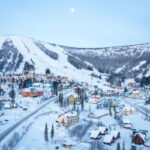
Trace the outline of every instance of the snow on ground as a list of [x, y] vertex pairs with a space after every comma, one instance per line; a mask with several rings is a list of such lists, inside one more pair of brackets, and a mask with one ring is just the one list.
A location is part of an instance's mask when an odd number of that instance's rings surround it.
[[139, 70], [140, 66], [144, 65], [146, 63], [145, 59], [144, 61], [141, 61], [137, 66], [132, 69], [133, 70]]
[[145, 77], [149, 77], [150, 75], [150, 69], [149, 69], [146, 74]]
[[116, 69], [115, 73], [117, 73], [121, 72], [121, 69], [122, 71], [125, 67], [125, 65], [121, 67]]
[[[14, 46], [16, 47], [19, 53], [23, 55], [23, 63], [21, 63], [20, 67], [17, 71], [18, 73], [22, 72], [24, 65], [23, 65], [25, 61], [29, 62], [29, 63], [34, 65], [36, 73], [45, 73], [46, 68], [50, 68], [51, 72], [55, 74], [56, 75], [60, 75], [69, 77], [69, 79], [71, 79], [75, 80], [79, 82], [88, 82], [90, 85], [91, 83], [93, 84], [97, 83], [98, 79], [93, 78], [92, 80], [91, 77], [91, 73], [101, 74], [97, 71], [97, 70], [93, 68], [93, 71], [91, 71], [83, 69], [80, 70], [76, 68], [68, 62], [67, 58], [69, 53], [59, 46], [54, 46], [47, 43], [34, 40], [33, 39], [20, 36], [6, 36], [0, 38], [0, 46], [5, 40], [10, 41], [12, 41]], [[36, 42], [40, 42], [43, 46], [49, 50], [54, 52], [58, 54], [58, 60], [55, 60], [50, 57], [43, 52], [35, 43]], [[88, 63], [88, 64], [92, 66], [92, 65]]]
[[[114, 119], [114, 113], [112, 117], [109, 114], [109, 109], [107, 108], [98, 109], [96, 108], [97, 104], [90, 104], [86, 102], [85, 103], [84, 111], [81, 111], [81, 109], [79, 105], [80, 111], [80, 118], [79, 123], [70, 127], [66, 128], [61, 126], [59, 127], [56, 122], [57, 120], [58, 115], [68, 110], [72, 110], [73, 106], [74, 105], [69, 105], [69, 107], [61, 108], [60, 108], [58, 103], [53, 102], [40, 112], [35, 119], [33, 124], [29, 130], [17, 145], [14, 150], [36, 150], [38, 149], [43, 150], [50, 149], [54, 149], [58, 146], [61, 150], [67, 149], [61, 146], [62, 141], [63, 139], [67, 139], [73, 141], [77, 144], [73, 147], [71, 149], [75, 150], [79, 148], [83, 150], [89, 149], [90, 145], [90, 143], [94, 141], [90, 139], [89, 134], [92, 130], [97, 128], [97, 123], [100, 122], [108, 128], [108, 133], [109, 135], [112, 130], [116, 130], [120, 132], [121, 136], [119, 139], [109, 146], [110, 145], [106, 145], [102, 144], [103, 148], [109, 150], [116, 149], [118, 141], [119, 143], [120, 141], [121, 147], [124, 140], [126, 148], [127, 149], [131, 148], [131, 137], [132, 131], [128, 129], [126, 129], [119, 125], [117, 120]], [[123, 119], [127, 119], [131, 121], [133, 128], [135, 128], [138, 130], [149, 130], [150, 122], [146, 120], [144, 120], [144, 116], [142, 115], [137, 111], [135, 111], [135, 114], [126, 116], [123, 115]], [[92, 121], [93, 123], [90, 127], [85, 133], [85, 134], [80, 140], [75, 136], [70, 136], [70, 131], [76, 127], [76, 126], [81, 125], [85, 126], [87, 122], [89, 122]], [[89, 112], [89, 108], [90, 106], [90, 111], [96, 113], [94, 114], [102, 115], [106, 113], [108, 113], [108, 115], [98, 119], [89, 118], [88, 116]], [[45, 123], [49, 124], [48, 125], [49, 131], [49, 140], [50, 140], [47, 144], [44, 140], [44, 133]], [[54, 138], [53, 142], [51, 141], [50, 134], [52, 124], [54, 124], [55, 135]], [[123, 101], [123, 97], [119, 99], [121, 105], [127, 105], [125, 101]], [[103, 144], [104, 137], [103, 135], [102, 138], [98, 141]], [[150, 133], [148, 133], [146, 137], [150, 137]], [[148, 149], [144, 147], [144, 150], [148, 150]], [[132, 100], [130, 99], [126, 99], [130, 101]], [[113, 114], [113, 109], [112, 112]], [[24, 144], [27, 143], [29, 144]]]

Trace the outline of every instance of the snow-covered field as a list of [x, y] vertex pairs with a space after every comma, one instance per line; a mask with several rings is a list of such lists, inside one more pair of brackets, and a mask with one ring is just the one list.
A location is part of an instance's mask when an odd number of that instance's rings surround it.
[[[41, 111], [31, 120], [30, 120], [32, 123], [29, 129], [19, 141], [17, 145], [15, 146], [14, 150], [37, 150], [37, 149], [41, 150], [54, 149], [58, 148], [62, 150], [67, 148], [63, 148], [61, 144], [63, 139], [67, 139], [69, 141], [73, 141], [76, 145], [70, 149], [77, 150], [75, 149], [84, 150], [88, 149], [91, 147], [91, 143], [95, 141], [95, 140], [90, 139], [89, 134], [92, 130], [98, 127], [97, 125], [99, 122], [103, 122], [101, 123], [108, 128], [108, 133], [109, 135], [111, 131], [116, 130], [120, 132], [120, 138], [117, 140], [112, 144], [110, 146], [108, 145], [103, 144], [104, 136], [97, 142], [102, 143], [101, 146], [104, 149], [111, 150], [115, 150], [118, 142], [122, 145], [123, 141], [125, 142], [125, 148], [130, 150], [131, 146], [131, 138], [132, 132], [130, 129], [126, 129], [121, 126], [115, 118], [114, 120], [114, 114], [112, 110], [112, 116], [109, 115], [109, 111], [109, 109], [107, 108], [97, 109], [97, 105], [95, 104], [90, 104], [87, 102], [84, 103], [84, 109], [82, 112], [81, 107], [82, 106], [78, 106], [80, 111], [80, 116], [79, 123], [70, 127], [66, 127], [58, 126], [57, 121], [59, 113], [60, 114], [68, 110], [72, 110], [73, 106], [74, 105], [70, 105], [67, 107], [60, 107], [58, 102], [52, 102], [51, 104], [46, 107]], [[132, 115], [123, 115], [123, 119], [127, 119], [131, 121], [132, 125], [132, 128], [134, 128], [138, 130], [147, 130], [149, 131], [150, 122], [147, 120], [145, 120], [145, 116], [142, 114], [137, 110], [134, 111], [136, 112]], [[73, 135], [71, 134], [73, 130], [74, 129], [79, 126], [84, 128], [91, 120], [92, 124], [90, 126], [85, 132], [83, 136], [79, 138], [77, 134]], [[129, 107], [131, 106], [125, 102], [129, 101], [134, 103], [136, 99], [121, 97], [120, 96], [119, 101], [120, 106], [124, 105]], [[101, 118], [97, 119], [90, 118], [88, 117], [89, 111], [94, 113], [98, 115], [102, 115], [108, 113], [108, 115], [105, 116]], [[44, 134], [45, 126], [46, 122], [48, 124], [49, 138], [49, 142], [45, 142], [44, 138]], [[54, 125], [54, 129], [55, 133], [54, 138], [55, 139], [51, 140], [50, 133], [52, 125], [53, 124]], [[138, 146], [138, 149], [141, 149], [143, 147], [144, 150], [150, 149], [142, 146]], [[150, 133], [148, 132], [146, 137], [150, 137]], [[70, 93], [65, 97], [69, 96]]]

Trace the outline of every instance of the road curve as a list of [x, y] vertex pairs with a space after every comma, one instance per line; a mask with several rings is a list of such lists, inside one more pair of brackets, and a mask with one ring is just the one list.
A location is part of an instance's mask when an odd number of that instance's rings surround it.
[[[40, 110], [46, 106], [50, 103], [58, 98], [58, 96], [54, 96], [56, 97], [51, 98], [49, 101], [44, 103], [43, 105], [39, 107], [35, 110], [29, 114], [19, 121], [10, 127], [2, 133], [0, 135], [0, 142], [9, 134], [20, 125], [26, 121], [26, 120], [30, 118], [35, 114], [40, 111]], [[64, 91], [64, 95], [72, 91], [72, 89], [69, 90], [65, 92]]]

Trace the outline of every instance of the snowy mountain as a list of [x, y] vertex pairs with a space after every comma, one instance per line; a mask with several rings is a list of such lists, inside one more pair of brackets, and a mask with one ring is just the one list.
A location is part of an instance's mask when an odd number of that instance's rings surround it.
[[147, 43], [145, 44], [130, 45], [124, 46], [107, 47], [101, 48], [77, 48], [61, 46], [62, 47], [67, 51], [73, 55], [80, 58], [85, 61], [87, 61], [92, 64], [95, 68], [99, 70], [99, 72], [111, 73], [119, 75], [120, 73], [120, 76], [124, 76], [126, 78], [140, 78], [144, 75], [145, 76], [149, 76], [150, 74], [150, 43]]
[[[46, 68], [49, 68], [51, 72], [55, 73], [57, 75], [62, 75], [67, 76], [71, 78], [76, 79], [80, 81], [85, 81], [91, 78], [90, 75], [92, 73], [91, 69], [92, 65], [87, 62], [80, 60], [80, 58], [77, 58], [63, 49], [62, 47], [56, 45], [43, 42], [29, 38], [17, 36], [3, 36], [5, 37], [0, 37], [0, 71], [3, 72], [12, 72], [10, 73], [16, 72], [20, 73], [24, 70], [28, 70], [33, 71], [37, 73], [45, 73]], [[99, 73], [94, 68], [93, 71]], [[82, 77], [84, 74], [84, 78]]]
[[149, 77], [150, 71], [150, 43], [144, 44], [133, 45], [123, 46], [107, 47], [101, 48], [78, 48], [70, 47], [43, 42], [29, 38], [17, 36], [4, 36], [0, 38], [0, 71], [5, 72], [22, 72], [22, 70], [29, 70], [34, 71], [38, 73], [44, 73], [47, 68], [56, 74], [64, 75], [72, 77], [78, 79], [83, 79], [82, 76], [84, 75], [86, 81], [88, 77], [89, 79], [92, 72], [96, 73], [100, 72], [105, 73], [111, 73], [120, 74], [125, 77], [137, 77], [141, 78], [144, 75]]

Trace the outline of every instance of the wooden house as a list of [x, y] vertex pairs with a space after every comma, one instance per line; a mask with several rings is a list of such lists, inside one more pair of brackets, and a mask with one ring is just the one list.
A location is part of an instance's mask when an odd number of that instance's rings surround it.
[[144, 144], [146, 140], [146, 133], [137, 131], [133, 131], [132, 138], [132, 143], [139, 145], [144, 145]]
[[108, 133], [108, 128], [103, 126], [100, 126], [98, 129], [100, 135], [104, 135]]
[[74, 93], [72, 94], [68, 97], [68, 103], [70, 104], [74, 104], [75, 102], [75, 104], [80, 101], [80, 100], [77, 94]]
[[93, 130], [90, 134], [90, 138], [96, 140], [100, 139], [100, 134], [98, 130]]
[[106, 127], [102, 126], [100, 126], [97, 130], [93, 130], [90, 135], [91, 140], [92, 139], [95, 139], [96, 140], [101, 138], [101, 135], [103, 135], [107, 134], [108, 130]]

